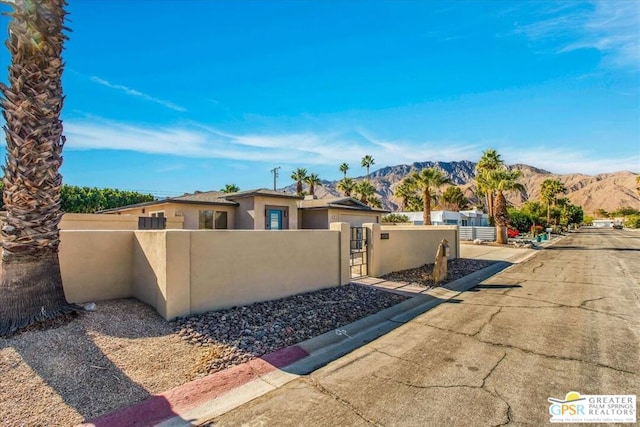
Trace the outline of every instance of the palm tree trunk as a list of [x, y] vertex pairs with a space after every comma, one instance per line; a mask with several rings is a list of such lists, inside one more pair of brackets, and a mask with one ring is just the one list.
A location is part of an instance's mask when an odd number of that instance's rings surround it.
[[80, 307], [67, 302], [64, 294], [57, 252], [49, 251], [50, 253], [24, 259], [12, 255], [8, 260], [3, 258], [2, 275], [0, 286], [0, 336], [10, 335], [18, 330], [36, 322], [44, 321], [61, 315], [79, 311]]
[[66, 313], [83, 310], [65, 299], [58, 258], [59, 232], [58, 226], [62, 215], [60, 204], [62, 149], [64, 142], [62, 123], [59, 118], [64, 100], [61, 81], [64, 64], [60, 58], [65, 37], [63, 31], [65, 0], [36, 1], [18, 1], [14, 3], [9, 26], [11, 36], [6, 44], [12, 56], [12, 63], [9, 69], [9, 87], [0, 83], [0, 89], [5, 97], [2, 101], [7, 147], [3, 196], [6, 210], [6, 223], [2, 228], [2, 270], [0, 274], [0, 336], [9, 335], [32, 323], [54, 318]]
[[423, 193], [424, 204], [423, 217], [423, 224], [426, 225], [431, 225], [431, 217], [430, 219], [431, 211], [431, 199], [430, 192], [426, 189]]

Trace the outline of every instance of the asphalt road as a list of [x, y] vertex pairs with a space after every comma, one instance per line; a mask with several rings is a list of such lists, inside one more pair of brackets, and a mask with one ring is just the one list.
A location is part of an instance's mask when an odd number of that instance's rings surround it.
[[548, 397], [563, 399], [570, 390], [585, 394], [640, 394], [640, 233], [626, 230], [581, 229], [537, 253], [533, 258], [510, 267], [452, 301], [440, 305], [387, 334], [318, 370], [212, 420], [215, 426], [237, 425], [260, 426], [264, 425], [347, 426], [372, 425], [395, 426], [462, 426], [547, 425], [550, 418]]

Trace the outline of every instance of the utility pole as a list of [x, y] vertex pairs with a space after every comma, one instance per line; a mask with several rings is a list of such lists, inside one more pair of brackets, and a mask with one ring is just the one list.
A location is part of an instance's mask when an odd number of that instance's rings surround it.
[[273, 175], [273, 188], [275, 192], [277, 189], [277, 179], [279, 174], [278, 172], [281, 167], [276, 167], [270, 171]]

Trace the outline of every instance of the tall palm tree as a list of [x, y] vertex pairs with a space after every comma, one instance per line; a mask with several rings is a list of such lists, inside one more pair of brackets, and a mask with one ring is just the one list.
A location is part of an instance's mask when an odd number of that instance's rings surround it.
[[525, 187], [517, 181], [523, 176], [522, 171], [516, 169], [512, 170], [508, 170], [504, 167], [488, 172], [488, 179], [492, 182], [493, 186], [496, 190], [495, 205], [495, 217], [497, 228], [497, 243], [503, 244], [507, 242], [507, 235], [506, 231], [509, 223], [509, 217], [507, 207], [507, 202], [504, 193], [512, 191], [525, 191]]
[[240, 191], [240, 189], [237, 185], [233, 184], [225, 184], [225, 187], [221, 189], [222, 192], [227, 193], [234, 193]]
[[423, 212], [423, 223], [426, 225], [431, 225], [431, 204], [432, 198], [440, 187], [452, 183], [445, 175], [443, 171], [434, 167], [422, 169], [421, 171], [413, 171], [409, 176], [416, 191], [419, 191], [422, 195], [424, 203]]
[[367, 179], [369, 179], [369, 173], [370, 167], [374, 165], [374, 158], [370, 155], [366, 155], [362, 158], [361, 165], [361, 166], [366, 168], [367, 172]]
[[337, 187], [338, 190], [344, 193], [345, 196], [350, 197], [352, 192], [353, 192], [356, 185], [355, 181], [351, 178], [345, 177], [338, 182]]
[[303, 182], [306, 180], [307, 176], [307, 170], [303, 168], [299, 168], [292, 172], [291, 179], [296, 182], [296, 193], [299, 195], [303, 193]]
[[486, 194], [485, 195], [487, 207], [487, 212], [492, 219], [495, 215], [494, 202], [494, 194], [496, 189], [487, 186], [488, 182], [483, 176], [486, 172], [498, 169], [504, 166], [504, 162], [495, 149], [488, 149], [483, 152], [481, 159], [476, 165], [476, 185], [478, 189], [478, 192]]
[[315, 195], [315, 187], [318, 186], [322, 186], [322, 183], [318, 175], [314, 173], [308, 175], [305, 180], [305, 183], [309, 185], [309, 193], [311, 196]]
[[9, 38], [6, 44], [12, 58], [8, 78], [9, 86], [0, 83], [7, 146], [3, 196], [6, 210], [6, 222], [2, 230], [2, 270], [0, 274], [0, 336], [9, 335], [35, 322], [44, 321], [83, 310], [74, 304], [69, 304], [65, 298], [58, 255], [59, 241], [60, 204], [62, 149], [65, 141], [60, 115], [64, 99], [61, 80], [64, 64], [61, 58], [65, 37], [65, 0], [33, 1], [17, 0], [9, 3], [14, 10], [6, 14], [12, 18], [9, 24]]
[[340, 172], [344, 173], [343, 174], [343, 178], [346, 178], [347, 171], [349, 170], [349, 166], [348, 163], [344, 162], [339, 167]]
[[551, 219], [551, 206], [556, 204], [558, 194], [563, 194], [567, 192], [566, 188], [561, 181], [554, 179], [545, 179], [541, 185], [540, 197], [543, 202], [547, 204], [547, 224], [549, 224]]
[[374, 197], [376, 189], [370, 181], [366, 180], [363, 180], [358, 182], [355, 186], [354, 191], [358, 196], [359, 200], [363, 203], [368, 204], [370, 198]]

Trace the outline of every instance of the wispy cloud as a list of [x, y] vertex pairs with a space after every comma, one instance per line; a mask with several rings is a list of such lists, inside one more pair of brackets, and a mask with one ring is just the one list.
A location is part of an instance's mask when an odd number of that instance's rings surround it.
[[581, 173], [593, 174], [623, 170], [637, 171], [640, 166], [640, 156], [621, 158], [603, 158], [601, 153], [596, 155], [562, 148], [545, 148], [540, 145], [532, 145], [532, 150], [520, 149], [514, 150], [511, 141], [460, 141], [438, 140], [420, 141], [386, 140], [379, 138], [362, 128], [331, 132], [271, 133], [238, 134], [199, 124], [194, 124], [172, 127], [151, 127], [137, 126], [95, 118], [88, 121], [65, 120], [66, 149], [77, 150], [101, 149], [134, 151], [143, 153], [167, 155], [185, 158], [211, 158], [237, 161], [239, 165], [245, 165], [249, 162], [276, 162], [283, 165], [297, 166], [301, 164], [331, 166], [347, 162], [358, 166], [363, 155], [370, 154], [375, 158], [377, 166], [408, 164], [418, 161], [443, 161], [478, 160], [486, 147], [492, 147], [505, 154], [504, 158], [509, 164], [524, 163], [559, 173]]
[[139, 97], [148, 101], [156, 103], [170, 109], [181, 112], [187, 112], [186, 108], [175, 104], [169, 101], [163, 100], [149, 95], [123, 85], [113, 84], [108, 81], [95, 76], [91, 76], [90, 79], [92, 81], [103, 86], [118, 90], [128, 95]]
[[517, 32], [525, 34], [533, 40], [543, 40], [557, 42], [556, 52], [561, 53], [587, 48], [597, 49], [603, 56], [603, 65], [608, 67], [640, 70], [640, 3], [636, 1], [621, 1], [573, 2], [563, 2], [555, 6], [540, 10], [536, 22], [517, 26]]
[[[508, 164], [521, 163], [526, 164], [550, 171], [554, 173], [564, 174], [581, 173], [591, 175], [610, 172], [625, 171], [640, 172], [640, 153], [635, 156], [626, 156], [621, 158], [605, 157], [602, 152], [597, 152], [590, 153], [572, 149], [545, 147], [541, 145], [536, 145], [530, 149], [518, 149], [515, 154], [507, 154], [503, 157]], [[506, 150], [497, 150], [501, 152], [510, 153]]]
[[[459, 160], [465, 153], [469, 155], [469, 146], [451, 141], [384, 141], [368, 135], [363, 130], [347, 131], [284, 133], [251, 133], [243, 134], [227, 132], [211, 127], [193, 123], [184, 126], [144, 127], [95, 118], [65, 121], [65, 133], [67, 137], [66, 149], [100, 149], [123, 150], [183, 157], [214, 158], [244, 161], [276, 161], [280, 163], [294, 165], [302, 163], [307, 164], [332, 165], [346, 161], [356, 163], [366, 154], [371, 154], [382, 164], [410, 163], [420, 159]], [[481, 151], [478, 146], [477, 153]]]

